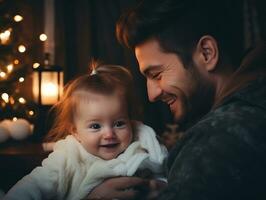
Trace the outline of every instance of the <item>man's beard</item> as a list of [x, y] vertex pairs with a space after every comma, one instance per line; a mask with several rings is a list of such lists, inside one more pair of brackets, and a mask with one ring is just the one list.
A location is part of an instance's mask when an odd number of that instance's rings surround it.
[[196, 85], [194, 89], [194, 92], [188, 99], [185, 103], [187, 104], [186, 107], [186, 114], [184, 118], [180, 124], [183, 130], [188, 128], [195, 124], [198, 121], [205, 115], [210, 111], [213, 105], [215, 94], [214, 86], [205, 78], [197, 71], [195, 66], [191, 66], [193, 67], [193, 69], [189, 69], [191, 72], [192, 76], [196, 82]]

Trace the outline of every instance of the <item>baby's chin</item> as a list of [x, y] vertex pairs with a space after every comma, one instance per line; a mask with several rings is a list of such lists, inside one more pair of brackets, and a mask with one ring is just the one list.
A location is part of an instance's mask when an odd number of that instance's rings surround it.
[[108, 154], [101, 156], [100, 157], [104, 160], [111, 160], [116, 158], [125, 151], [122, 151], [118, 153]]
[[112, 148], [105, 148], [101, 149], [101, 150], [98, 155], [98, 157], [99, 157], [105, 160], [109, 160], [117, 158], [120, 154], [124, 153], [130, 144], [129, 142], [129, 144], [125, 143], [121, 143], [117, 146]]

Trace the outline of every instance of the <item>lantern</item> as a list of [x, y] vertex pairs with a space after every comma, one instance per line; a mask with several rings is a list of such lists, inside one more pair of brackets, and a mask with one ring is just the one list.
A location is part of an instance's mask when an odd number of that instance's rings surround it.
[[44, 65], [33, 69], [33, 97], [35, 102], [41, 105], [52, 105], [56, 103], [60, 98], [62, 94], [63, 90], [63, 71], [61, 67], [56, 65], [52, 66], [48, 65]]

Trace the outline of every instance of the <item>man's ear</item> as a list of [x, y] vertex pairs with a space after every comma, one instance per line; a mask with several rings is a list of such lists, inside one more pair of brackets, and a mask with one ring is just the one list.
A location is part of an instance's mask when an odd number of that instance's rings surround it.
[[205, 68], [205, 70], [209, 72], [215, 70], [216, 67], [218, 62], [219, 56], [219, 52], [217, 42], [213, 37], [209, 35], [206, 35], [201, 37], [197, 44], [196, 49], [194, 52], [193, 57], [195, 62], [199, 64]]

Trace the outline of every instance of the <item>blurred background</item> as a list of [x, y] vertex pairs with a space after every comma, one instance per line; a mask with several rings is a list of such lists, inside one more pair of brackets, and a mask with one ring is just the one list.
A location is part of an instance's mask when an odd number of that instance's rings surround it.
[[[34, 125], [34, 124], [45, 121], [43, 112], [48, 110], [49, 106], [53, 105], [57, 101], [45, 102], [40, 102], [38, 91], [38, 74], [33, 72], [47, 71], [43, 66], [56, 66], [61, 68], [63, 76], [63, 82], [65, 83], [79, 75], [87, 72], [89, 62], [93, 57], [109, 64], [117, 64], [125, 66], [130, 69], [134, 76], [136, 92], [138, 93], [144, 106], [144, 121], [154, 127], [158, 133], [163, 131], [165, 122], [171, 120], [169, 113], [161, 103], [149, 104], [147, 98], [145, 82], [144, 78], [140, 75], [135, 58], [133, 53], [119, 45], [115, 36], [115, 24], [121, 13], [131, 6], [138, 2], [135, 0], [110, 0], [106, 1], [100, 0], [81, 0], [77, 1], [71, 0], [67, 1], [59, 0], [0, 0], [0, 30], [1, 34], [0, 53], [0, 95], [1, 107], [0, 120], [24, 118]], [[42, 136], [39, 132], [43, 130], [38, 130], [34, 136], [36, 140], [40, 140]], [[41, 95], [49, 95], [51, 87], [46, 90], [40, 91]], [[56, 71], [55, 67], [51, 67], [50, 71]], [[44, 100], [48, 97], [42, 97]]]
[[[144, 109], [144, 122], [153, 127], [170, 149], [175, 141], [179, 136], [178, 124], [173, 124], [167, 107], [160, 103], [148, 103], [145, 80], [139, 73], [136, 60], [133, 53], [119, 45], [115, 36], [115, 24], [122, 12], [137, 4], [140, 0], [0, 0], [0, 164], [0, 172], [0, 187], [4, 192], [21, 177], [27, 173], [35, 166], [40, 163], [41, 159], [47, 155], [40, 144], [52, 120], [47, 114], [52, 105], [58, 101], [62, 92], [62, 88], [65, 83], [79, 75], [87, 72], [89, 62], [93, 57], [109, 64], [117, 64], [125, 66], [133, 73], [136, 91], [139, 95]], [[236, 0], [226, 2], [230, 12], [224, 12], [228, 25], [235, 37], [234, 41], [241, 49], [240, 54], [266, 37], [266, 5], [265, 0]]]

